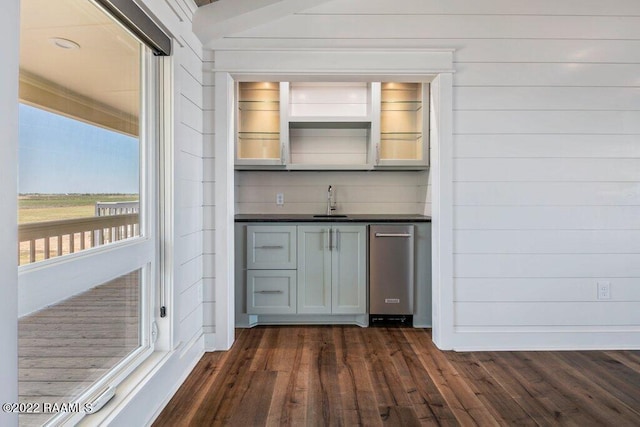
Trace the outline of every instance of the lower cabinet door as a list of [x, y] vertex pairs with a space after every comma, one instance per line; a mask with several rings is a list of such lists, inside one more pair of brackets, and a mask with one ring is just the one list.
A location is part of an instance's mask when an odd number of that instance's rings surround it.
[[296, 270], [247, 270], [247, 314], [294, 314], [297, 312], [296, 307]]
[[298, 241], [298, 280], [300, 285], [298, 291], [298, 314], [331, 314], [331, 253], [329, 249], [331, 228], [327, 226], [299, 226], [297, 235]]
[[333, 243], [331, 252], [332, 262], [332, 314], [363, 314], [367, 312], [366, 251], [367, 227], [363, 226], [340, 225], [334, 228]]

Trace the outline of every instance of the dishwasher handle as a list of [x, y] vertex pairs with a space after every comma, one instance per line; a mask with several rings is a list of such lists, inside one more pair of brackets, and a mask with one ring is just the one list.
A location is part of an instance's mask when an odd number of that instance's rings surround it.
[[376, 231], [375, 236], [376, 237], [401, 237], [405, 238], [412, 237], [412, 234], [410, 233], [377, 233]]

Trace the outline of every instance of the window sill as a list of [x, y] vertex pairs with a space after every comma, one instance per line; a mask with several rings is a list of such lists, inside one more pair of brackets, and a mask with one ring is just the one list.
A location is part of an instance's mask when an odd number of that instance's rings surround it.
[[143, 362], [122, 382], [117, 387], [115, 396], [96, 413], [84, 416], [80, 421], [69, 419], [64, 425], [90, 426], [105, 425], [130, 403], [140, 389], [157, 373], [164, 367], [176, 351], [163, 351], [161, 352], [155, 352]]

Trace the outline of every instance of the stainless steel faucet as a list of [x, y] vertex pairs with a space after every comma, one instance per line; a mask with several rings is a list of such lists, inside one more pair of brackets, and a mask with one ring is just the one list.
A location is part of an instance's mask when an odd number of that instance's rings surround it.
[[336, 210], [336, 206], [332, 199], [333, 197], [333, 190], [331, 185], [329, 185], [327, 195], [327, 210], [326, 215], [332, 215], [334, 210]]

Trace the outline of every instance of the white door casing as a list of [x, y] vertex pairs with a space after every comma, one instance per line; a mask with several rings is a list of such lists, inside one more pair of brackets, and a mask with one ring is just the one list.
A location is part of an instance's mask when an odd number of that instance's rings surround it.
[[453, 344], [453, 252], [452, 115], [453, 49], [371, 49], [365, 50], [343, 49], [263, 50], [219, 50], [214, 52], [215, 72], [215, 167], [216, 189], [215, 225], [216, 231], [215, 350], [227, 350], [233, 345], [234, 327], [234, 206], [234, 119], [233, 90], [235, 81], [423, 81], [431, 83], [431, 147], [430, 172], [433, 185], [433, 227], [432, 254], [433, 332], [434, 341], [440, 349], [451, 349]]

